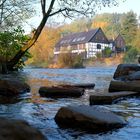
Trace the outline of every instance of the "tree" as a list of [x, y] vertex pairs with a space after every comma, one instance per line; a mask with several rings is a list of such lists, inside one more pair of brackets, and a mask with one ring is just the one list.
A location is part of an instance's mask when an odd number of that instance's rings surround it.
[[[9, 61], [21, 48], [28, 39], [29, 41], [29, 37], [23, 34], [25, 32], [20, 28], [22, 27], [19, 27], [11, 31], [9, 31], [1, 32], [0, 35], [0, 67], [3, 66], [5, 67], [1, 69], [3, 70], [0, 70], [1, 71], [6, 73], [7, 70], [6, 65], [7, 61]], [[24, 60], [22, 59], [20, 59], [16, 65], [15, 64], [14, 69], [19, 69], [23, 67], [24, 65]], [[29, 57], [29, 53], [27, 51], [24, 55], [24, 59], [28, 57]]]
[[65, 17], [74, 18], [72, 17], [83, 15], [87, 16], [89, 15], [93, 15], [96, 10], [96, 8], [100, 8], [97, 6], [101, 6], [101, 5], [105, 6], [109, 6], [113, 4], [116, 5], [118, 0], [82, 0], [58, 0], [60, 1], [54, 0], [50, 0], [48, 4], [46, 0], [40, 0], [42, 11], [42, 19], [39, 26], [37, 28], [31, 39], [23, 46], [11, 60], [7, 62], [7, 66], [8, 70], [13, 70], [13, 68], [18, 62], [28, 49], [32, 47], [34, 45], [38, 38], [42, 30], [49, 18], [55, 15], [61, 14], [62, 15]]
[[5, 30], [7, 31], [12, 29], [16, 27], [14, 26], [20, 26], [18, 25], [22, 26], [21, 25], [25, 20], [26, 19], [32, 16], [35, 12], [34, 8], [33, 7], [32, 5], [31, 7], [31, 2], [32, 4], [33, 0], [27, 0], [29, 1], [25, 0], [0, 0], [0, 31], [5, 31]]
[[125, 40], [127, 45], [132, 45], [133, 39], [136, 37], [138, 28], [138, 22], [136, 16], [136, 15], [133, 11], [129, 11], [131, 12], [128, 12], [124, 18], [124, 20], [122, 24], [122, 26], [121, 33]]
[[69, 24], [64, 24], [61, 28], [63, 34], [71, 33], [72, 31], [72, 33], [76, 32], [80, 32], [85, 31], [89, 29], [90, 29], [91, 25], [90, 19], [88, 18], [83, 17], [76, 19], [72, 22]]
[[42, 31], [35, 45], [30, 50], [31, 55], [32, 53], [32, 58], [27, 61], [27, 64], [31, 65], [35, 65], [39, 66], [46, 67], [51, 63], [52, 63], [52, 59], [54, 55], [53, 53], [54, 51], [54, 47], [57, 42], [60, 38], [60, 28], [54, 28], [46, 26], [45, 26]]
[[105, 14], [100, 14], [95, 16], [93, 19], [92, 28], [98, 28], [100, 27], [104, 30], [105, 34], [109, 37], [107, 38], [115, 39], [115, 38], [118, 34], [119, 33], [120, 33], [121, 28], [122, 20], [125, 14], [111, 13], [113, 14], [109, 13], [103, 13]]
[[137, 58], [138, 60], [137, 56], [139, 55], [140, 51], [139, 52], [138, 48], [134, 47], [131, 47], [125, 54], [124, 58], [123, 59], [125, 63], [137, 63]]
[[136, 47], [140, 52], [140, 27], [137, 31], [137, 34], [133, 41], [133, 43], [132, 43], [134, 47]]

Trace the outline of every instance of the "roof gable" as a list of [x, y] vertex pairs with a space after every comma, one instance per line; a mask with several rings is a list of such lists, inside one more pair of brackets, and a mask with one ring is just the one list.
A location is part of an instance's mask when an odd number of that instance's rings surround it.
[[65, 36], [61, 39], [59, 41], [56, 45], [56, 47], [64, 46], [77, 44], [86, 43], [90, 41], [100, 28], [96, 29], [93, 29], [88, 31], [76, 33]]
[[124, 38], [119, 34], [116, 38], [115, 41], [120, 40], [120, 39], [124, 41], [125, 42]]

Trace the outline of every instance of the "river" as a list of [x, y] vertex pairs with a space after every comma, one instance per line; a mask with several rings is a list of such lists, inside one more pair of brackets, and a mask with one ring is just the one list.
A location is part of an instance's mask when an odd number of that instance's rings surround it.
[[[88, 99], [90, 94], [92, 94], [96, 92], [100, 92], [100, 90], [104, 90], [108, 89], [109, 84], [114, 72], [117, 67], [92, 67], [94, 68], [76, 69], [57, 69], [27, 68], [22, 71], [23, 72], [6, 75], [3, 77], [12, 78], [12, 77], [26, 81], [31, 87], [31, 92], [22, 95], [16, 98], [13, 102], [0, 104], [0, 116], [17, 119], [22, 119], [27, 121], [28, 123], [37, 128], [50, 140], [139, 140], [140, 138], [140, 99], [136, 98], [133, 98], [121, 101], [116, 104], [110, 105], [103, 106], [123, 116], [128, 123], [129, 124], [120, 129], [116, 130], [103, 134], [90, 134], [86, 132], [77, 130], [69, 129], [60, 129], [54, 121], [54, 117], [60, 107], [70, 105], [77, 105], [84, 104], [89, 105], [89, 101]], [[74, 99], [76, 98], [65, 98], [59, 99], [43, 98], [39, 96], [38, 91], [40, 86], [49, 86], [53, 85], [73, 83], [95, 83], [95, 89], [86, 91], [85, 95], [80, 98]]]

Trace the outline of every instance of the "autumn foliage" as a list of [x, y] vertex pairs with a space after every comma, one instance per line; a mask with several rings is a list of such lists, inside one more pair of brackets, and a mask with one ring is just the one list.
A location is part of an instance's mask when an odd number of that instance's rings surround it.
[[57, 28], [45, 27], [42, 32], [35, 45], [35, 46], [30, 49], [30, 53], [32, 54], [32, 58], [30, 59], [29, 60], [27, 63], [28, 64], [35, 66], [47, 67], [50, 63], [54, 63], [52, 62], [53, 60], [54, 47], [56, 43], [60, 38], [60, 32], [59, 28]]

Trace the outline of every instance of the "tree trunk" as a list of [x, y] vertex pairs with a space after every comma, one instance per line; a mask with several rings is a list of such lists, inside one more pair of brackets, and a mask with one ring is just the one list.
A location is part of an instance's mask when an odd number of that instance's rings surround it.
[[49, 16], [47, 13], [43, 16], [43, 17], [41, 22], [33, 36], [32, 39], [30, 39], [26, 45], [22, 47], [19, 51], [13, 58], [12, 60], [11, 58], [11, 60], [7, 62], [7, 68], [9, 71], [13, 71], [14, 69], [14, 67], [19, 61], [29, 48], [30, 48], [34, 45], [38, 38], [41, 32], [44, 27], [47, 20]]
[[0, 73], [3, 74], [7, 74], [8, 73], [7, 66], [5, 62], [0, 62]]

